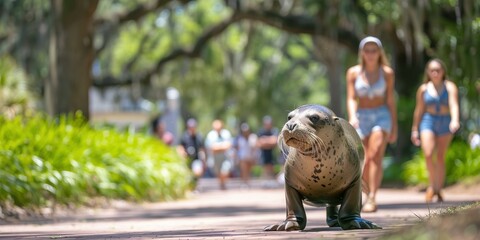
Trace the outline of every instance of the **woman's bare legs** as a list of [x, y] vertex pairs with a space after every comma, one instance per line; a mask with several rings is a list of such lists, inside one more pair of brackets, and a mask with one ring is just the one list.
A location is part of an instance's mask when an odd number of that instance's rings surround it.
[[248, 185], [250, 181], [250, 177], [253, 165], [254, 162], [252, 160], [248, 159], [243, 159], [245, 160], [240, 161], [240, 163], [241, 179], [242, 179], [244, 183]]
[[363, 212], [371, 212], [376, 211], [376, 205], [375, 201], [378, 188], [380, 187], [383, 176], [383, 170], [382, 163], [387, 143], [388, 134], [383, 131], [373, 131], [371, 135], [364, 139], [363, 143], [365, 148], [365, 163], [363, 175], [364, 180], [368, 186], [367, 201], [363, 208]]
[[434, 195], [437, 184], [437, 165], [434, 161], [435, 142], [436, 142], [434, 133], [430, 131], [422, 131], [420, 135], [421, 143], [421, 147], [426, 161], [426, 165], [428, 173], [429, 179], [429, 186], [426, 192], [426, 202], [431, 202]]
[[436, 151], [437, 159], [436, 157], [437, 163], [436, 161], [437, 168], [435, 174], [436, 187], [434, 185], [434, 189], [435, 195], [436, 193], [438, 197], [438, 201], [443, 201], [443, 197], [441, 194], [441, 190], [443, 189], [445, 182], [446, 173], [445, 164], [445, 158], [448, 147], [452, 139], [453, 135], [452, 134], [449, 134], [445, 135], [436, 137]]

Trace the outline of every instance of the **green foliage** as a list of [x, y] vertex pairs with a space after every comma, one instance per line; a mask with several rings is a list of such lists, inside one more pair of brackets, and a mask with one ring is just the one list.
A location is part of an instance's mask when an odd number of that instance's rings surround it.
[[[11, 65], [13, 61], [15, 71], [20, 71], [28, 75], [28, 87], [38, 95], [43, 91], [43, 80], [48, 77], [48, 39], [48, 24], [42, 20], [51, 15], [50, 1], [42, 1], [30, 0], [14, 1], [8, 0], [6, 1], [0, 1], [0, 37], [1, 41], [0, 48], [0, 65]], [[4, 57], [5, 56], [10, 56], [11, 60]]]
[[383, 167], [384, 169], [382, 182], [388, 184], [402, 184], [403, 180], [401, 174], [404, 170], [404, 166], [402, 163], [393, 161], [393, 158], [389, 157], [385, 157], [383, 161]]
[[383, 0], [377, 1], [373, 1], [361, 0], [360, 3], [366, 11], [368, 13], [367, 18], [369, 24], [374, 25], [381, 23], [385, 19], [391, 19], [395, 20], [399, 18], [400, 13], [400, 6], [393, 1]]
[[[446, 171], [446, 180], [447, 184], [452, 184], [460, 181], [480, 174], [480, 150], [479, 148], [472, 150], [466, 142], [458, 140], [454, 140], [450, 146], [447, 152], [445, 163]], [[428, 173], [427, 173], [425, 160], [421, 151], [417, 151], [419, 152], [409, 161], [404, 164], [403, 180], [409, 185], [428, 184]]]
[[427, 173], [425, 160], [421, 151], [419, 151], [411, 160], [404, 163], [404, 170], [402, 173], [402, 177], [404, 181], [407, 185], [414, 185], [423, 184], [428, 185], [428, 173]]
[[[278, 128], [287, 111], [302, 104], [309, 103], [329, 104], [330, 94], [345, 95], [343, 83], [341, 92], [329, 92], [326, 74], [329, 60], [317, 60], [312, 53], [318, 50], [311, 41], [311, 35], [289, 33], [256, 20], [242, 20], [230, 25], [222, 33], [207, 41], [198, 58], [178, 58], [158, 69], [154, 68], [177, 48], [190, 50], [204, 33], [231, 15], [230, 1], [213, 0], [191, 1], [165, 1], [161, 8], [150, 10], [147, 14], [129, 21], [117, 21], [118, 16], [135, 16], [132, 11], [151, 1], [147, 0], [134, 1], [117, 0], [113, 1], [100, 1], [95, 12], [94, 36], [93, 41], [97, 51], [94, 60], [101, 65], [101, 79], [112, 79], [112, 83], [119, 83], [132, 78], [133, 84], [129, 85], [132, 99], [144, 98], [154, 102], [165, 99], [165, 88], [174, 87], [180, 91], [182, 103], [182, 114], [199, 117], [202, 132], [209, 130], [211, 120], [218, 117], [226, 120], [229, 129], [239, 120], [247, 120], [256, 130], [263, 114], [270, 114]], [[408, 156], [412, 149], [409, 142], [402, 133], [410, 129], [413, 99], [406, 99], [417, 87], [415, 83], [420, 82], [421, 70], [408, 64], [420, 65], [424, 58], [439, 57], [445, 61], [449, 69], [450, 76], [460, 87], [462, 117], [466, 131], [478, 130], [479, 107], [478, 94], [478, 74], [480, 39], [479, 1], [460, 2], [451, 0], [411, 1], [363, 0], [357, 1], [239, 1], [241, 8], [278, 12], [282, 16], [301, 16], [304, 20], [316, 19], [320, 35], [327, 33], [324, 37], [331, 42], [338, 42], [339, 31], [350, 31], [351, 36], [361, 37], [366, 34], [379, 35], [382, 39], [398, 75], [403, 72], [401, 66], [412, 67], [412, 77], [396, 79], [396, 86], [402, 95], [398, 104], [399, 122], [399, 152]], [[44, 80], [49, 78], [48, 53], [51, 28], [51, 2], [30, 0], [16, 1], [0, 1], [0, 37], [1, 41], [0, 52], [11, 55], [30, 77], [30, 85], [37, 94], [44, 94]], [[357, 59], [357, 49], [335, 44], [333, 48], [341, 55], [337, 74], [343, 76], [347, 67], [353, 64], [342, 59]], [[145, 82], [143, 77], [155, 70], [155, 74]], [[261, 19], [269, 16], [257, 16]]]
[[11, 58], [3, 55], [0, 59], [1, 64], [0, 65], [0, 115], [6, 115], [12, 117], [18, 114], [26, 113], [31, 107], [32, 102], [33, 98], [29, 92], [27, 86], [27, 76], [23, 70], [17, 66]]
[[190, 180], [189, 171], [183, 160], [178, 156], [174, 150], [162, 144], [157, 140], [150, 137], [125, 133], [121, 134], [109, 129], [94, 129], [84, 122], [81, 116], [74, 116], [62, 117], [57, 120], [49, 119], [43, 116], [37, 115], [31, 118], [17, 117], [11, 120], [0, 118], [0, 200], [0, 207], [11, 204], [21, 207], [34, 209], [52, 203], [64, 205], [86, 204], [93, 197], [100, 197], [138, 201], [154, 201], [178, 198], [184, 195]]
[[[329, 95], [327, 81], [325, 77], [325, 69], [319, 62], [312, 59], [311, 52], [311, 37], [286, 34], [278, 29], [255, 23], [244, 21], [232, 25], [220, 35], [209, 42], [201, 52], [200, 59], [184, 59], [164, 66], [152, 79], [152, 84], [142, 97], [156, 102], [167, 87], [175, 87], [180, 91], [184, 113], [198, 116], [201, 130], [205, 133], [210, 127], [210, 121], [217, 117], [226, 120], [229, 128], [240, 119], [248, 121], [255, 130], [259, 127], [260, 120], [266, 113], [277, 119], [285, 119], [285, 113], [297, 106], [309, 102], [328, 104]], [[189, 49], [194, 45], [201, 34], [231, 14], [230, 9], [218, 0], [194, 1], [186, 6], [170, 6], [150, 14], [142, 20], [122, 25], [117, 38], [98, 56], [104, 72], [112, 73], [119, 78], [125, 74], [135, 75], [150, 70], [161, 59], [177, 48]], [[100, 2], [100, 9], [107, 9], [108, 2]], [[137, 56], [142, 56], [133, 62], [132, 68], [128, 69], [130, 61]]]

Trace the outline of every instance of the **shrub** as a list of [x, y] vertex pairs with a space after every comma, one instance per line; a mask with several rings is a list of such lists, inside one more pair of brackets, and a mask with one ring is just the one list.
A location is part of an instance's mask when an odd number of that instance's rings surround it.
[[10, 120], [0, 117], [0, 206], [12, 205], [24, 208], [38, 208], [52, 203], [66, 205], [85, 204], [92, 198], [101, 197], [139, 201], [154, 201], [178, 198], [183, 196], [188, 187], [190, 179], [190, 172], [183, 160], [179, 157], [173, 149], [148, 136], [120, 133], [110, 129], [92, 129], [79, 115], [64, 117], [54, 120], [44, 116], [37, 115], [27, 119], [18, 116]]
[[[467, 143], [461, 140], [455, 140], [452, 143], [447, 151], [445, 162], [446, 172], [446, 180], [447, 184], [452, 184], [470, 177], [476, 176], [480, 174], [480, 149], [471, 150]], [[428, 173], [427, 173], [425, 160], [422, 151], [419, 150], [412, 160], [405, 163], [404, 167], [403, 178], [406, 183], [410, 185], [424, 184], [428, 184]]]

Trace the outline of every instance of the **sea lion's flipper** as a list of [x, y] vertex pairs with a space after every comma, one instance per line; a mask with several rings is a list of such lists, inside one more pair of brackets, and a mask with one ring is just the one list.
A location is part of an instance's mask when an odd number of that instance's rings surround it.
[[358, 180], [353, 182], [355, 183], [346, 190], [344, 196], [343, 201], [339, 210], [339, 216], [338, 221], [340, 226], [343, 230], [360, 229], [382, 229], [378, 225], [362, 218], [361, 218], [360, 214], [361, 208], [361, 199], [362, 195], [361, 190], [361, 181]]
[[278, 225], [271, 225], [264, 228], [264, 231], [289, 231], [302, 230], [299, 225], [297, 221], [292, 219], [293, 220], [286, 220], [282, 223]]
[[293, 188], [286, 184], [285, 183], [286, 209], [286, 220], [282, 223], [278, 225], [271, 225], [264, 228], [264, 231], [287, 231], [302, 230], [305, 228], [307, 220], [305, 210], [303, 204], [301, 195]]
[[358, 217], [356, 217], [346, 222], [342, 222], [341, 226], [343, 230], [363, 229], [381, 229], [383, 228], [379, 226], [372, 222], [365, 219]]
[[299, 230], [303, 230], [305, 228], [307, 220], [306, 214], [303, 203], [303, 198], [299, 192], [288, 184], [285, 184], [286, 207], [286, 212], [287, 216], [286, 221], [290, 221], [290, 219], [295, 219], [299, 226]]
[[328, 226], [331, 227], [340, 227], [338, 220], [338, 206], [336, 205], [328, 205], [326, 208], [326, 215], [327, 213], [326, 221]]

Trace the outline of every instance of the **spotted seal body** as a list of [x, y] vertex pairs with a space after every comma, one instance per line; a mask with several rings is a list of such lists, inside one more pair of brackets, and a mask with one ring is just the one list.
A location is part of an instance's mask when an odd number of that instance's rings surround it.
[[264, 231], [279, 231], [302, 230], [306, 227], [307, 220], [303, 203], [315, 206], [326, 206], [327, 224], [331, 227], [340, 227], [344, 229], [363, 229], [380, 228], [375, 224], [360, 217], [361, 206], [361, 193], [364, 152], [361, 140], [353, 127], [345, 120], [336, 116], [330, 109], [319, 105], [304, 105], [289, 113], [288, 120], [283, 127], [279, 137], [279, 144], [284, 152], [289, 152], [285, 165], [286, 219], [283, 223], [267, 226]]

